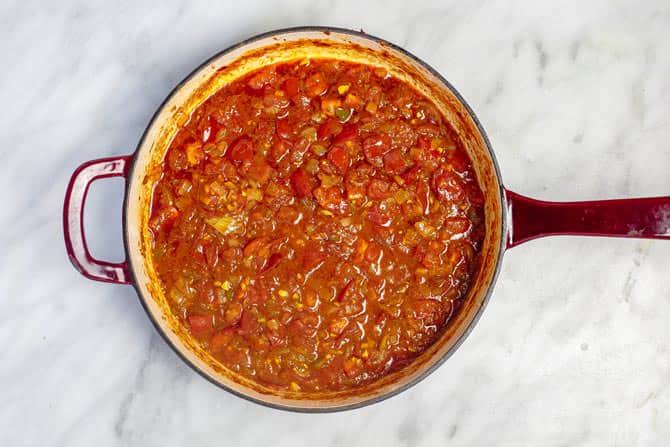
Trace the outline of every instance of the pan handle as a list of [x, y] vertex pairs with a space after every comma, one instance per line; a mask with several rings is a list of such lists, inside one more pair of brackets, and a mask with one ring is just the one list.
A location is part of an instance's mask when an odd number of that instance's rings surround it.
[[510, 222], [506, 247], [510, 248], [530, 240], [542, 237], [556, 235], [571, 235], [661, 239], [670, 239], [670, 197], [662, 197], [573, 202], [550, 202], [537, 200], [506, 190], [507, 210]]
[[89, 187], [95, 180], [112, 177], [126, 177], [132, 156], [119, 156], [88, 161], [79, 166], [73, 173], [68, 186], [65, 197], [63, 214], [64, 236], [67, 253], [74, 267], [87, 278], [99, 281], [120, 284], [130, 284], [130, 278], [127, 260], [120, 263], [113, 263], [95, 259], [88, 250], [84, 231], [83, 218], [84, 207]]

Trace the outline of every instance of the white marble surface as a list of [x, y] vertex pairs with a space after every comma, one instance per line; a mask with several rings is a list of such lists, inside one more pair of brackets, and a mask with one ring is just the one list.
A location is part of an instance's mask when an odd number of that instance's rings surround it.
[[[89, 159], [132, 151], [155, 108], [178, 81], [211, 54], [242, 39], [270, 29], [307, 24], [328, 24], [365, 30], [402, 45], [437, 68], [463, 93], [480, 117], [497, 152], [507, 187], [546, 199], [580, 199], [670, 194], [670, 6], [667, 1], [436, 1], [423, 3], [343, 1], [225, 2], [74, 1], [44, 2], [5, 0], [0, 3], [0, 52], [3, 64], [0, 86], [0, 174], [0, 446], [214, 445], [343, 446], [364, 445], [641, 446], [666, 444], [670, 431], [670, 243], [578, 238], [544, 239], [509, 251], [492, 301], [469, 339], [445, 365], [418, 386], [386, 402], [355, 411], [328, 415], [293, 414], [264, 408], [222, 392], [187, 368], [154, 331], [131, 288], [91, 282], [76, 273], [67, 260], [62, 242], [61, 211], [65, 185], [74, 167]], [[95, 186], [86, 215], [93, 250], [99, 257], [122, 258], [120, 221], [121, 181], [112, 181]]]

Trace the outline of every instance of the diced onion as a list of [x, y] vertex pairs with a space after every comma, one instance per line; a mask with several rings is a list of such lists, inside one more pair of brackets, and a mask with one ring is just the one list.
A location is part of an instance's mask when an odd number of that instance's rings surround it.
[[206, 219], [207, 224], [211, 226], [219, 232], [224, 235], [235, 233], [239, 232], [242, 229], [243, 225], [240, 219], [229, 215], [225, 215], [225, 216]]

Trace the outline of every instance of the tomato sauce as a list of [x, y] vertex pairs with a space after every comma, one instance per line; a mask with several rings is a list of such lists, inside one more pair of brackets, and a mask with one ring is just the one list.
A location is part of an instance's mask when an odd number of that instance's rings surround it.
[[439, 337], [464, 300], [478, 263], [484, 232], [483, 200], [471, 163], [452, 128], [429, 100], [380, 68], [326, 59], [271, 65], [228, 84], [197, 108], [171, 143], [154, 190], [150, 222], [154, 265], [173, 312], [202, 346], [227, 368], [268, 387], [302, 392], [347, 390], [368, 383], [408, 364]]

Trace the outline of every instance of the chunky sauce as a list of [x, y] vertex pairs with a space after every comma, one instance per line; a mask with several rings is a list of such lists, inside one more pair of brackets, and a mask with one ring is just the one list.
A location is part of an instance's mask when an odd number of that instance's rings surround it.
[[469, 160], [455, 134], [432, 103], [409, 86], [378, 68], [332, 60], [319, 59], [265, 67], [227, 85], [200, 106], [170, 144], [153, 197], [150, 223], [154, 264], [173, 312], [208, 352], [230, 369], [263, 385], [295, 391], [335, 391], [354, 388], [403, 367], [435, 341], [460, 306], [472, 280], [484, 231], [482, 195]]

